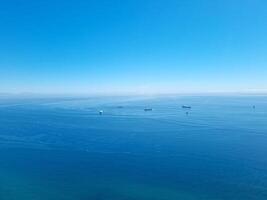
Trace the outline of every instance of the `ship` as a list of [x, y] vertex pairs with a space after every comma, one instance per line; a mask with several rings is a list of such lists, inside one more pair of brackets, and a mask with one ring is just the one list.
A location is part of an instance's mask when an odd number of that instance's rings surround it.
[[152, 108], [145, 108], [144, 111], [152, 111]]
[[187, 109], [191, 109], [191, 106], [186, 105], [182, 105], [182, 108]]

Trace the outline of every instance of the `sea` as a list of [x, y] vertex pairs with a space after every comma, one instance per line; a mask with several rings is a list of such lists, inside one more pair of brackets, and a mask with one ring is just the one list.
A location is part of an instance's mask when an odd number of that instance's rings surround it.
[[[267, 95], [197, 95], [108, 97], [110, 96], [94, 97], [47, 97], [7, 96], [0, 96], [0, 200], [267, 200]], [[181, 108], [184, 104], [192, 108]], [[145, 112], [146, 108], [152, 109]]]

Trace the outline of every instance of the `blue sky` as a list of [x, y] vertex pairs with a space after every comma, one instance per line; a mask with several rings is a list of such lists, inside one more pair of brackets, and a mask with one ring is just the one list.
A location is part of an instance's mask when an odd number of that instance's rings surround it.
[[22, 92], [45, 93], [74, 93], [89, 94], [102, 93], [106, 94], [143, 93], [215, 92], [256, 92], [267, 91], [267, 2], [263, 0], [87, 0], [16, 0], [0, 1], [0, 92], [7, 92], [18, 93]]

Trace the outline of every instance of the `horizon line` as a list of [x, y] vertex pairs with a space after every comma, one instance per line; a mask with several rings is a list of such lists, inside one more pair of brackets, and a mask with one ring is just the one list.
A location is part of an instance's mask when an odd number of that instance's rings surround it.
[[113, 97], [141, 96], [189, 96], [202, 95], [204, 96], [209, 95], [213, 96], [214, 95], [219, 95], [217, 96], [224, 95], [250, 95], [248, 96], [255, 95], [263, 95], [263, 96], [267, 95], [267, 91], [209, 91], [207, 92], [179, 92], [159, 93], [128, 93], [124, 92], [118, 93], [104, 93], [106, 92], [100, 93], [89, 93], [59, 92], [44, 93], [28, 92], [0, 92], [0, 97], [110, 97], [115, 96]]

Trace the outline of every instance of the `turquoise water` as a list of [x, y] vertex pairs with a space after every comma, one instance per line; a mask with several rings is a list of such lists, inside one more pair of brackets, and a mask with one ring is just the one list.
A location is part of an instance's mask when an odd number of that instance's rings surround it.
[[[0, 200], [7, 200], [110, 200], [221, 200], [267, 200], [267, 96], [181, 96], [179, 97], [164, 97], [150, 98], [146, 97], [60, 98], [16, 98], [0, 97]], [[181, 108], [182, 104], [191, 105], [193, 109], [187, 110]], [[153, 108], [152, 112], [143, 112], [146, 107]], [[104, 110], [103, 116], [98, 114], [98, 110]]]

